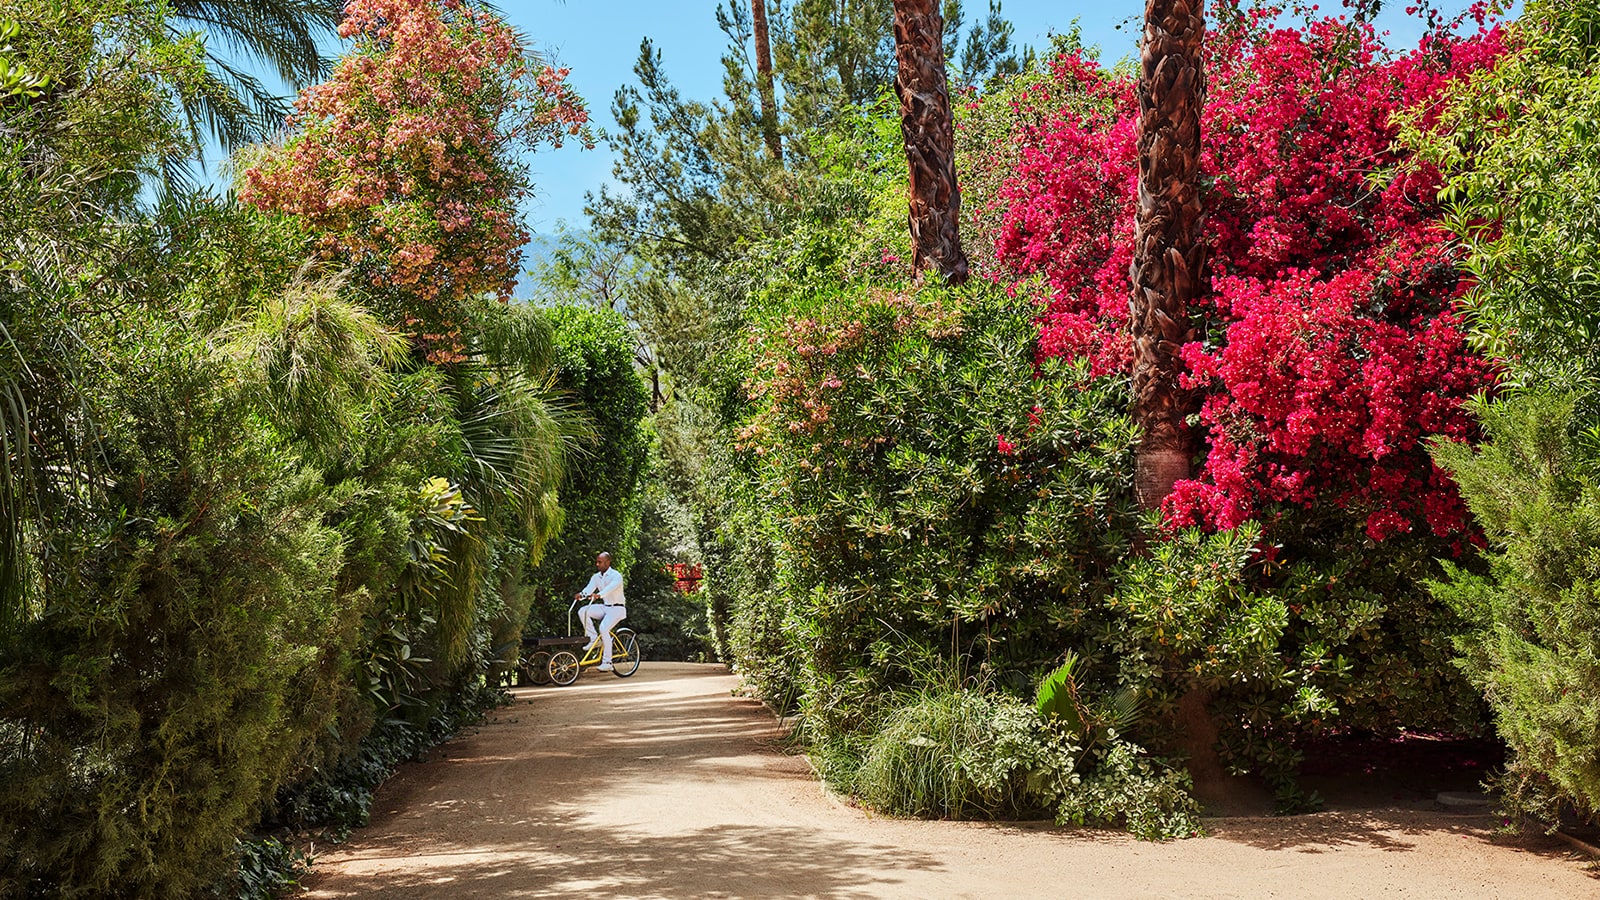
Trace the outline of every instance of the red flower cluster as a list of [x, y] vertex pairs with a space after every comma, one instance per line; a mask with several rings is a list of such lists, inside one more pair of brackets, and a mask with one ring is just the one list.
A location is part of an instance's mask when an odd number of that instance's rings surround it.
[[669, 568], [674, 580], [674, 592], [684, 595], [694, 594], [699, 591], [703, 577], [703, 569], [700, 563], [672, 563]]
[[[1469, 438], [1474, 427], [1461, 402], [1495, 384], [1494, 368], [1467, 348], [1454, 311], [1464, 285], [1441, 229], [1437, 174], [1406, 159], [1395, 146], [1397, 113], [1426, 109], [1451, 82], [1491, 65], [1504, 48], [1501, 29], [1483, 25], [1470, 35], [1437, 29], [1409, 53], [1389, 54], [1368, 26], [1337, 18], [1314, 21], [1303, 28], [1278, 28], [1271, 10], [1242, 15], [1223, 3], [1207, 48], [1208, 91], [1203, 121], [1203, 161], [1212, 259], [1208, 294], [1193, 313], [1206, 338], [1183, 349], [1190, 386], [1202, 390], [1207, 454], [1199, 479], [1181, 483], [1166, 504], [1169, 522], [1227, 528], [1261, 514], [1266, 505], [1330, 502], [1365, 517], [1369, 536], [1380, 540], [1423, 523], [1440, 536], [1460, 535], [1470, 526], [1454, 486], [1425, 453], [1429, 437]], [[1049, 97], [1068, 97], [1053, 116], [1019, 108], [1017, 121], [1045, 123], [1017, 129], [1022, 163], [1001, 190], [1006, 209], [996, 252], [1017, 276], [1042, 274], [1051, 291], [1041, 317], [1041, 353], [1088, 358], [1100, 373], [1124, 371], [1128, 362], [1127, 315], [1136, 179], [1133, 84], [1078, 57], [1057, 59]]]

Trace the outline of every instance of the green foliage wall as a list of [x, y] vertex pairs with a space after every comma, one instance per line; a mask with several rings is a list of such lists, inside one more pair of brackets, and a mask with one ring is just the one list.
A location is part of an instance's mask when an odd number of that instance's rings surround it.
[[567, 604], [594, 571], [594, 557], [602, 550], [612, 553], [615, 565], [626, 574], [637, 562], [643, 481], [647, 469], [650, 438], [645, 422], [650, 394], [634, 368], [633, 346], [624, 319], [617, 313], [570, 305], [546, 310], [554, 329], [557, 384], [575, 410], [583, 412], [592, 423], [595, 438], [577, 448], [559, 493], [564, 522], [530, 577], [536, 594], [528, 620], [529, 629], [550, 634], [565, 634]]
[[[8, 139], [0, 143], [0, 240], [8, 248], [0, 278], [0, 431], [7, 461], [0, 484], [6, 542], [0, 543], [0, 896], [187, 897], [227, 888], [238, 860], [263, 862], [240, 842], [266, 815], [276, 824], [349, 826], [376, 782], [396, 761], [447, 734], [499, 697], [488, 677], [497, 626], [526, 617], [525, 564], [551, 538], [566, 450], [584, 429], [550, 402], [551, 340], [542, 313], [473, 301], [462, 307], [464, 357], [448, 367], [422, 366], [367, 310], [373, 295], [315, 262], [315, 235], [291, 216], [266, 216], [190, 188], [176, 177], [190, 137], [179, 108], [203, 82], [204, 45], [167, 21], [163, 7], [113, 0], [24, 5], [25, 28], [5, 40], [58, 89], [0, 98]], [[168, 194], [146, 191], [164, 175]]]
[[317, 473], [301, 466], [293, 452], [251, 419], [249, 407], [218, 365], [148, 331], [142, 358], [122, 358], [127, 368], [100, 399], [118, 418], [103, 421], [111, 487], [104, 508], [83, 531], [57, 543], [70, 554], [47, 583], [51, 601], [43, 614], [6, 636], [0, 674], [0, 707], [7, 709], [0, 746], [0, 889], [25, 892], [49, 885], [62, 896], [191, 894], [227, 872], [236, 838], [253, 824], [267, 798], [310, 750], [345, 698], [345, 661], [360, 636], [361, 607], [344, 604], [334, 584], [343, 552], [338, 532], [321, 522], [328, 505]]

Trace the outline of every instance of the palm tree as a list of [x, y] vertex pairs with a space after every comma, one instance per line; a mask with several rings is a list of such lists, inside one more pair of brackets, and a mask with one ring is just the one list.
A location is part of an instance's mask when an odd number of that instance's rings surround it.
[[934, 269], [950, 284], [964, 283], [970, 270], [959, 240], [960, 197], [954, 170], [954, 137], [942, 42], [943, 28], [938, 0], [894, 0], [895, 51], [898, 70], [895, 87], [900, 103], [901, 120], [909, 171], [909, 223], [913, 246], [913, 268], [919, 273]]
[[198, 144], [203, 134], [212, 135], [227, 152], [264, 138], [280, 125], [290, 109], [286, 98], [272, 91], [250, 70], [251, 64], [270, 71], [298, 91], [328, 75], [330, 60], [320, 52], [319, 42], [332, 37], [343, 14], [344, 0], [170, 0], [167, 28], [174, 33], [197, 29], [209, 37], [205, 78], [185, 104], [184, 113]]
[[[1188, 309], [1201, 288], [1207, 251], [1202, 238], [1202, 203], [1200, 191], [1201, 117], [1205, 94], [1203, 63], [1204, 0], [1147, 0], [1138, 92], [1139, 114], [1137, 137], [1139, 173], [1134, 254], [1131, 266], [1130, 326], [1135, 351], [1132, 366], [1133, 416], [1142, 433], [1135, 464], [1136, 499], [1145, 510], [1158, 508], [1177, 481], [1189, 477], [1195, 440], [1186, 420], [1197, 408], [1197, 396], [1181, 388], [1179, 349], [1197, 333], [1189, 323]], [[1186, 755], [1197, 798], [1215, 813], [1232, 814], [1259, 811], [1265, 800], [1251, 783], [1227, 775], [1217, 750], [1219, 728], [1211, 710], [1212, 690], [1206, 683], [1193, 682], [1177, 700], [1171, 722], [1179, 751]]]
[[1133, 414], [1143, 433], [1136, 459], [1135, 485], [1137, 500], [1143, 509], [1157, 509], [1177, 481], [1189, 477], [1194, 444], [1186, 420], [1195, 410], [1194, 397], [1180, 388], [1178, 349], [1193, 338], [1187, 311], [1200, 286], [1206, 251], [1201, 236], [1200, 161], [1200, 120], [1205, 94], [1201, 53], [1205, 26], [1202, 0], [1147, 0], [1138, 94], [1139, 107], [1138, 134], [1139, 173], [1134, 254], [1131, 266], [1130, 321], [1134, 353], [1132, 368]]

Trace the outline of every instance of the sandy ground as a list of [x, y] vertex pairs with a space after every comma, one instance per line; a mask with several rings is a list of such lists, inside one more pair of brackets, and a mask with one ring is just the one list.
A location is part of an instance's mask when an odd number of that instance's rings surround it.
[[1115, 832], [1043, 826], [909, 821], [872, 816], [824, 794], [803, 760], [776, 749], [777, 723], [758, 703], [731, 695], [737, 681], [718, 666], [648, 662], [631, 680], [588, 671], [575, 686], [518, 689], [516, 702], [424, 763], [408, 766], [380, 792], [372, 824], [342, 846], [320, 849], [306, 896], [438, 898], [960, 897], [1219, 898], [1225, 897], [1600, 898], [1600, 884], [1590, 866], [1553, 842], [1496, 837], [1487, 818], [1436, 813], [1425, 800], [1286, 818], [1209, 820], [1210, 837], [1163, 844], [1140, 843]]

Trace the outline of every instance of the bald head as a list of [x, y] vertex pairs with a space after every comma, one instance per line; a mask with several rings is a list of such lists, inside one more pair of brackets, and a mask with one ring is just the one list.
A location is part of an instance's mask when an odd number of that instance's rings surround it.
[[607, 552], [602, 551], [597, 557], [596, 562], [597, 568], [602, 572], [607, 571], [611, 565], [611, 555]]

